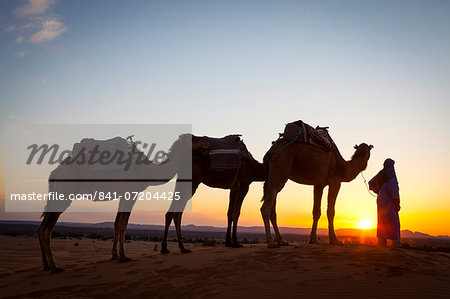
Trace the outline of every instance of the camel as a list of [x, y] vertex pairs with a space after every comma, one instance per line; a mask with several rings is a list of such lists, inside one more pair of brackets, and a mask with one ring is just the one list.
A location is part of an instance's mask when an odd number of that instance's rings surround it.
[[[129, 171], [113, 169], [102, 173], [92, 171], [88, 165], [78, 165], [72, 157], [67, 157], [49, 176], [49, 191], [67, 195], [72, 194], [93, 194], [98, 191], [116, 193], [116, 198], [120, 198], [118, 210], [114, 224], [114, 237], [111, 260], [116, 260], [120, 262], [127, 262], [132, 260], [125, 255], [124, 241], [126, 229], [131, 212], [136, 200], [126, 200], [125, 193], [130, 192], [141, 192], [151, 185], [159, 185], [170, 181], [181, 168], [185, 161], [190, 161], [191, 149], [190, 151], [191, 134], [183, 134], [175, 141], [167, 155], [167, 160], [160, 164], [155, 164], [146, 157], [146, 163], [136, 164], [137, 154]], [[47, 201], [43, 215], [43, 219], [38, 229], [38, 234], [44, 270], [54, 272], [63, 272], [62, 268], [56, 267], [50, 247], [51, 233], [60, 216], [70, 205], [72, 201], [67, 200], [63, 201]], [[133, 152], [139, 154], [140, 152], [134, 147]], [[118, 242], [120, 246], [118, 255], [117, 248]]]
[[[276, 206], [276, 196], [283, 188], [288, 179], [300, 184], [314, 185], [313, 223], [309, 243], [317, 243], [317, 226], [321, 213], [321, 201], [324, 187], [329, 185], [327, 212], [330, 244], [343, 244], [336, 237], [334, 230], [335, 202], [342, 182], [350, 182], [362, 171], [366, 169], [370, 154], [370, 150], [374, 147], [365, 143], [354, 146], [355, 152], [350, 161], [345, 161], [333, 141], [331, 151], [327, 151], [319, 146], [301, 142], [297, 140], [294, 142], [281, 138], [274, 142], [271, 148], [266, 154], [263, 161], [268, 172], [268, 176], [264, 186], [263, 204], [261, 208], [261, 212], [265, 227], [266, 237], [269, 249], [289, 244], [281, 236], [277, 225]], [[276, 237], [276, 244], [271, 238], [269, 219], [272, 224]]]
[[[167, 243], [168, 231], [173, 218], [177, 235], [179, 247], [182, 253], [187, 253], [192, 252], [185, 248], [182, 241], [181, 232], [181, 219], [184, 208], [187, 202], [194, 194], [196, 190], [201, 183], [213, 188], [230, 189], [229, 204], [227, 215], [228, 222], [226, 236], [226, 246], [235, 248], [244, 247], [237, 241], [237, 225], [243, 200], [247, 193], [250, 185], [253, 181], [264, 181], [266, 176], [263, 164], [255, 160], [247, 149], [244, 143], [240, 139], [238, 144], [240, 151], [241, 167], [237, 169], [227, 169], [219, 171], [214, 171], [210, 169], [210, 159], [208, 153], [208, 137], [204, 136], [200, 137], [192, 135], [192, 142], [193, 149], [192, 154], [192, 186], [184, 184], [186, 188], [192, 187], [191, 193], [187, 192], [180, 192], [183, 194], [190, 194], [181, 201], [177, 202], [172, 202], [171, 210], [165, 214], [165, 229], [161, 252], [165, 254], [170, 252], [167, 248]], [[177, 181], [175, 191], [183, 189], [183, 184]], [[233, 225], [232, 236], [230, 230]]]

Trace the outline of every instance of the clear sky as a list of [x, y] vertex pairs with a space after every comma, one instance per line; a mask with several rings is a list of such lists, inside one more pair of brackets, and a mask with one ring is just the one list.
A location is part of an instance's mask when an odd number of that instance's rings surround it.
[[[0, 2], [0, 94], [2, 127], [6, 122], [33, 123], [111, 123], [115, 124], [176, 123], [192, 124], [194, 134], [218, 137], [233, 133], [241, 134], [250, 151], [259, 161], [287, 122], [301, 119], [312, 125], [329, 126], [331, 134], [345, 158], [349, 159], [356, 143], [366, 142], [375, 145], [365, 175], [367, 179], [376, 174], [385, 158], [390, 157], [396, 161], [402, 204], [401, 218], [402, 228], [434, 234], [450, 234], [450, 198], [447, 186], [449, 178], [450, 117], [450, 1], [109, 1], [13, 0]], [[357, 227], [359, 222], [365, 220], [376, 222], [376, 202], [366, 191], [362, 178], [358, 176], [353, 182], [344, 185], [338, 197], [336, 209], [336, 228]], [[289, 183], [278, 197], [278, 225], [309, 227], [312, 222], [312, 187]], [[228, 191], [200, 187], [193, 200], [193, 212], [184, 216], [184, 224], [225, 226]], [[244, 203], [240, 220], [240, 225], [263, 225], [259, 210], [262, 193], [262, 183], [254, 183]], [[113, 215], [66, 214], [62, 221], [112, 221]], [[130, 222], [163, 224], [162, 214], [136, 214]], [[37, 214], [2, 214], [1, 219], [39, 219]], [[322, 217], [319, 227], [327, 227], [326, 217]], [[322, 208], [325, 216], [326, 201], [324, 197]], [[4, 134], [0, 142], [5, 145]]]

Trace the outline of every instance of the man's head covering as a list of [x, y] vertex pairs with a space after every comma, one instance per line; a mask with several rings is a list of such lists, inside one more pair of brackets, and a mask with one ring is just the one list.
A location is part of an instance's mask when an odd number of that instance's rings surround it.
[[394, 166], [395, 162], [393, 159], [387, 158], [384, 162], [383, 167], [384, 165], [384, 171], [388, 177], [390, 179], [396, 177]]
[[387, 158], [384, 162], [383, 166], [385, 167], [383, 168], [393, 167], [395, 163], [396, 162], [392, 159], [391, 158]]

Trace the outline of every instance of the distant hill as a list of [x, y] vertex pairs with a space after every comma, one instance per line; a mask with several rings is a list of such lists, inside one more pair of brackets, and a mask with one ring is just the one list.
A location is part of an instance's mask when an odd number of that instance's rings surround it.
[[[71, 227], [107, 229], [112, 229], [114, 226], [113, 222], [88, 223], [59, 222], [56, 227]], [[227, 232], [225, 227], [203, 226], [197, 226], [192, 224], [188, 224], [181, 227], [183, 231], [198, 232], [223, 233]], [[376, 230], [344, 229], [337, 229], [335, 234], [342, 236], [376, 236]], [[431, 235], [419, 232], [413, 232], [409, 230], [402, 230], [401, 233], [402, 238], [425, 239], [429, 238], [450, 239], [449, 235], [431, 236]], [[129, 230], [141, 230], [160, 231], [164, 230], [164, 225], [135, 224], [131, 223], [127, 225]], [[309, 235], [311, 228], [306, 228], [280, 227], [280, 231], [282, 234], [303, 235]], [[1, 220], [0, 219], [0, 224], [6, 224], [10, 230], [12, 225], [31, 225], [36, 226], [40, 224], [40, 221]], [[261, 234], [265, 233], [264, 227], [260, 226], [252, 226], [248, 227], [244, 226], [239, 226], [238, 233]], [[328, 234], [328, 229], [318, 229], [318, 235], [327, 236]], [[174, 226], [172, 225], [170, 230], [174, 230]]]

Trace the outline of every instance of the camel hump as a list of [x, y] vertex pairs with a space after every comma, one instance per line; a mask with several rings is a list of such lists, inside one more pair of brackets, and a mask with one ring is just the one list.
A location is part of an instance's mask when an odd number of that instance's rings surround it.
[[115, 137], [110, 139], [104, 140], [98, 140], [91, 138], [86, 138], [82, 139], [79, 143], [74, 144], [73, 149], [73, 153], [74, 155], [81, 150], [92, 151], [97, 147], [97, 150], [102, 151], [115, 151], [119, 150], [125, 152], [131, 151], [131, 144], [125, 139], [121, 137]]
[[281, 135], [284, 139], [289, 141], [298, 140], [303, 143], [307, 143], [318, 146], [322, 148], [327, 151], [331, 151], [333, 142], [327, 131], [328, 127], [321, 127], [317, 126], [316, 129], [300, 120], [294, 122], [288, 123], [285, 127], [284, 133]]
[[241, 153], [239, 143], [241, 142], [240, 135], [229, 135], [222, 138], [216, 138], [208, 137], [209, 147], [210, 168], [213, 170], [236, 169], [241, 167]]
[[296, 138], [300, 137], [301, 134], [304, 139], [304, 135], [303, 133], [305, 130], [304, 126], [306, 125], [305, 123], [300, 120], [298, 121], [286, 124], [283, 134], [280, 135], [286, 140], [290, 141]]
[[[128, 153], [132, 151], [133, 145], [125, 139], [121, 137], [115, 137], [110, 139], [104, 140], [98, 140], [91, 138], [86, 138], [82, 139], [79, 143], [75, 143], [73, 147], [72, 154], [73, 157], [79, 157], [84, 154], [87, 161], [91, 159], [91, 155], [97, 155], [97, 156], [101, 153], [108, 152], [113, 157], [116, 153], [120, 153], [125, 158], [128, 154]], [[99, 163], [95, 163], [92, 165], [90, 165], [90, 170], [94, 171], [98, 170], [102, 170], [118, 168], [124, 168], [117, 163], [109, 163], [105, 165]]]
[[233, 149], [237, 149], [240, 147], [238, 146], [240, 139], [240, 135], [230, 135], [220, 138], [207, 137], [210, 145], [210, 150], [216, 150]]

